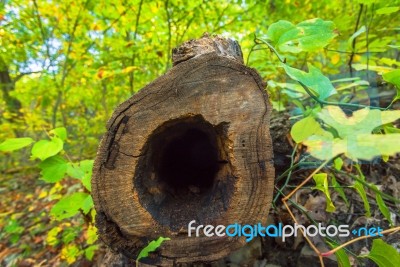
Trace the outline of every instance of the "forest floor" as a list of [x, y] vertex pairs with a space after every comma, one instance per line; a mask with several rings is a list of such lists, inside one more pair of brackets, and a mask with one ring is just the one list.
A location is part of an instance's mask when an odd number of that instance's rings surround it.
[[[48, 192], [55, 189], [50, 185], [42, 182], [38, 179], [38, 170], [32, 169], [10, 170], [1, 174], [0, 187], [1, 200], [0, 205], [0, 266], [68, 266], [62, 255], [62, 243], [53, 243], [49, 238], [49, 231], [58, 226], [61, 222], [51, 221], [49, 214], [50, 210], [55, 201], [50, 199]], [[312, 184], [299, 190], [292, 198], [296, 203], [307, 210], [307, 214], [316, 221], [325, 224], [342, 224], [349, 225], [351, 229], [358, 229], [362, 227], [380, 227], [388, 230], [389, 225], [380, 212], [374, 198], [373, 193], [367, 190], [368, 199], [371, 207], [371, 216], [366, 218], [363, 202], [358, 193], [350, 187], [354, 181], [345, 174], [336, 175], [336, 179], [343, 185], [348, 204], [341, 198], [337, 192], [332, 192], [331, 197], [336, 209], [332, 214], [325, 211], [326, 203], [324, 193], [311, 189]], [[318, 259], [301, 236], [282, 242], [280, 238], [267, 238], [253, 242], [245, 248], [218, 262], [215, 266], [319, 266]], [[381, 161], [371, 165], [362, 165], [362, 170], [367, 182], [377, 184], [382, 191], [396, 198], [400, 198], [400, 157], [385, 162]], [[364, 259], [360, 261], [357, 256], [370, 250], [372, 239], [366, 239], [349, 245], [347, 250], [352, 266], [376, 266], [371, 262]], [[290, 224], [294, 223], [279, 199], [271, 210], [268, 223], [275, 224], [279, 223]], [[80, 257], [72, 266], [99, 266], [104, 253], [104, 247], [96, 252], [92, 262]], [[311, 170], [304, 169], [293, 172], [290, 184], [298, 184], [310, 174]], [[387, 242], [400, 250], [400, 234], [396, 233], [382, 238]], [[392, 203], [387, 201], [395, 225], [399, 225], [399, 207]], [[310, 223], [310, 219], [292, 206], [292, 210], [299, 222], [306, 225]], [[317, 237], [311, 240], [322, 250], [327, 250], [325, 243]], [[74, 241], [79, 246], [85, 246], [85, 237], [77, 236]], [[337, 261], [333, 258], [325, 260], [326, 266], [337, 266]], [[285, 195], [294, 188], [287, 186], [284, 191]], [[74, 219], [64, 223], [75, 224]], [[277, 183], [276, 188], [280, 188], [283, 182]], [[355, 173], [350, 168], [347, 173]], [[342, 243], [346, 240], [335, 240]], [[344, 165], [344, 169], [351, 166]]]

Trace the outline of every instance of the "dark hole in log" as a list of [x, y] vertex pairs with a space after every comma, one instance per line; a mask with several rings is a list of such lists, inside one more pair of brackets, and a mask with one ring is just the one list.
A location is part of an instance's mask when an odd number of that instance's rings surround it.
[[[210, 134], [203, 131], [199, 125], [185, 122], [181, 122], [165, 130], [163, 134], [167, 141], [162, 150], [157, 152], [160, 155], [155, 159], [156, 176], [168, 187], [172, 187], [172, 191], [183, 194], [188, 193], [199, 193], [207, 191], [213, 184], [215, 176], [219, 168], [218, 159], [218, 152], [216, 144], [215, 136], [209, 136]], [[181, 134], [176, 136], [174, 132], [178, 129]], [[175, 136], [169, 141], [168, 136]]]
[[228, 160], [227, 138], [226, 136], [228, 124], [224, 123], [215, 126], [204, 120], [203, 116], [197, 115], [169, 121], [158, 127], [148, 139], [144, 148], [146, 154], [139, 162], [136, 169], [135, 186], [139, 194], [139, 200], [146, 209], [161, 223], [175, 229], [185, 226], [192, 220], [209, 221], [226, 209], [233, 187], [231, 166]]

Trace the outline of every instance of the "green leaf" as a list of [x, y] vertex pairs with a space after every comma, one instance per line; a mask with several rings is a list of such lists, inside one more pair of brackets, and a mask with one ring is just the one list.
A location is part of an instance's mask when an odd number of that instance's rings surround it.
[[89, 226], [86, 233], [87, 233], [87, 238], [86, 243], [89, 245], [93, 244], [98, 239], [97, 232], [97, 228], [95, 226], [89, 225]]
[[25, 147], [33, 143], [35, 141], [31, 138], [11, 138], [6, 140], [0, 144], [0, 151], [7, 151], [5, 152], [17, 150]]
[[325, 194], [326, 200], [326, 211], [329, 212], [333, 212], [335, 211], [335, 207], [331, 199], [330, 192], [329, 193], [327, 174], [325, 173], [314, 174], [313, 178], [316, 184], [316, 186], [311, 189], [316, 189], [321, 191]]
[[278, 49], [284, 52], [298, 53], [304, 51], [313, 51], [325, 47], [337, 34], [335, 29], [336, 27], [334, 23], [330, 21], [325, 21], [316, 17], [316, 19], [307, 20], [300, 23], [295, 26], [290, 22], [283, 20], [277, 22], [270, 25], [267, 31], [268, 40], [271, 40]]
[[68, 163], [67, 166], [67, 171], [66, 171], [68, 175], [69, 176], [73, 178], [81, 180], [84, 175], [84, 174], [83, 170], [79, 167], [79, 164], [75, 163]]
[[370, 133], [378, 126], [392, 122], [400, 118], [400, 110], [392, 110], [388, 111], [372, 110], [368, 108], [361, 109], [356, 111], [349, 117], [344, 113], [340, 107], [334, 106], [328, 106], [323, 109], [318, 113], [318, 117], [322, 120], [327, 124], [335, 128], [341, 138], [352, 136], [353, 137], [362, 134]]
[[60, 220], [71, 217], [77, 214], [81, 208], [82, 208], [85, 201], [90, 195], [86, 193], [78, 192], [71, 194], [64, 197], [55, 204], [52, 208], [50, 212], [50, 215], [54, 217], [56, 220]]
[[347, 207], [348, 205], [349, 207], [349, 203], [342, 187], [337, 181], [335, 177], [333, 175], [331, 178], [332, 187], [333, 185], [334, 189], [345, 202]]
[[90, 262], [92, 260], [95, 252], [98, 248], [100, 246], [96, 245], [93, 245], [89, 246], [89, 247], [85, 249], [85, 254], [86, 260], [87, 258]]
[[364, 25], [350, 37], [347, 43], [349, 49], [350, 47], [351, 49], [354, 39], [356, 38], [363, 33], [366, 32], [366, 28]]
[[94, 205], [93, 200], [91, 196], [92, 195], [88, 195], [82, 203], [82, 204], [81, 208], [84, 214], [88, 214], [91, 209], [92, 209]]
[[67, 139], [67, 132], [65, 127], [59, 127], [54, 129], [49, 132], [50, 134], [54, 134], [57, 137], [64, 141]]
[[295, 123], [292, 127], [290, 132], [293, 139], [296, 143], [299, 143], [305, 140], [310, 136], [321, 131], [322, 129], [320, 125], [312, 116], [308, 116]]
[[33, 147], [31, 152], [33, 158], [38, 158], [43, 161], [44, 160], [59, 153], [63, 148], [63, 142], [60, 138], [54, 137], [49, 141], [50, 140], [41, 140], [35, 143]]
[[308, 152], [313, 156], [319, 159], [325, 160], [330, 159], [336, 156], [344, 153], [349, 158], [356, 160], [360, 159], [365, 160], [371, 160], [378, 156], [393, 156], [400, 152], [400, 134], [389, 134], [385, 135], [379, 134], [358, 134], [357, 136], [351, 137], [347, 137], [343, 139], [335, 138], [335, 139], [325, 136], [315, 135], [310, 137], [302, 143], [308, 147]]
[[338, 157], [336, 158], [335, 158], [334, 162], [334, 166], [336, 170], [341, 170], [343, 165], [343, 162], [342, 158]]
[[90, 192], [91, 192], [91, 182], [92, 172], [94, 161], [95, 160], [84, 160], [80, 162], [80, 167], [81, 169], [84, 173], [84, 175], [82, 179], [82, 183], [86, 189]]
[[297, 69], [290, 67], [285, 64], [280, 65], [285, 69], [286, 73], [293, 79], [302, 83], [314, 92], [319, 99], [324, 100], [330, 96], [337, 93], [331, 82], [327, 77], [323, 75], [319, 69], [309, 64], [308, 65], [309, 72], [307, 73]]
[[383, 199], [382, 200], [382, 196], [378, 193], [377, 192], [381, 192], [380, 191], [377, 186], [373, 184], [368, 184], [377, 191], [376, 193], [375, 191], [375, 198], [378, 205], [379, 209], [386, 219], [387, 219], [391, 226], [393, 226], [393, 222], [390, 215], [390, 212]]
[[147, 257], [148, 257], [149, 253], [152, 252], [156, 251], [156, 249], [160, 247], [163, 242], [167, 240], [170, 240], [170, 238], [168, 238], [160, 237], [156, 240], [151, 241], [148, 245], [141, 250], [136, 260], [136, 264], [138, 265], [140, 259]]
[[365, 211], [366, 211], [366, 216], [369, 217], [371, 216], [370, 207], [364, 187], [360, 182], [356, 181], [354, 185], [353, 186], [356, 190], [360, 196], [363, 202]]
[[[335, 252], [335, 255], [338, 263], [338, 267], [351, 267], [350, 261], [348, 256], [343, 248], [342, 248]], [[332, 243], [332, 242], [327, 241], [327, 242], [332, 248], [336, 248], [337, 246], [337, 245]]]
[[381, 239], [374, 239], [372, 244], [372, 248], [369, 254], [362, 257], [366, 257], [370, 259], [376, 263], [379, 267], [397, 267], [400, 261], [400, 255], [395, 248], [390, 245], [386, 243]]
[[371, 160], [375, 157], [380, 156], [391, 156], [400, 152], [400, 142], [396, 141], [400, 139], [400, 133], [390, 134], [370, 134], [374, 129], [381, 125], [387, 124], [400, 118], [400, 110], [383, 111], [377, 110], [371, 110], [366, 108], [353, 112], [353, 115], [349, 117], [344, 114], [340, 107], [330, 106], [324, 108], [317, 115], [324, 123], [334, 128], [338, 134], [340, 138], [334, 138], [327, 135], [315, 134], [303, 142], [308, 148], [308, 152], [315, 157], [321, 159], [329, 159], [334, 157], [343, 153], [348, 157], [354, 160], [360, 159]]
[[59, 240], [58, 235], [62, 230], [63, 229], [59, 226], [55, 226], [47, 233], [46, 242], [51, 246], [55, 246], [59, 244], [60, 242], [60, 238]]
[[395, 100], [396, 100], [400, 99], [400, 69], [396, 69], [398, 70], [391, 71], [383, 74], [382, 76], [385, 81], [395, 85], [397, 88], [397, 94], [395, 98]]
[[60, 181], [64, 176], [67, 170], [67, 162], [61, 157], [57, 155], [56, 156], [50, 157], [43, 161], [38, 165], [41, 170], [42, 180], [43, 180], [50, 183], [54, 183]]
[[376, 9], [376, 14], [382, 15], [383, 14], [390, 14], [396, 12], [400, 10], [400, 7], [383, 7], [385, 8], [381, 8], [377, 10]]

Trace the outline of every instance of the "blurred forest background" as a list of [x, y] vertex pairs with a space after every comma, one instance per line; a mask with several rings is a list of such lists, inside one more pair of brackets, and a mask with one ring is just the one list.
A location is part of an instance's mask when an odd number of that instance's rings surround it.
[[[288, 65], [306, 71], [309, 62], [332, 80], [340, 80], [333, 85], [340, 93], [336, 101], [356, 101], [366, 105], [387, 106], [400, 95], [394, 86], [385, 82], [381, 75], [397, 69], [400, 65], [399, 38], [400, 24], [399, 1], [359, 0], [349, 1], [269, 0], [195, 1], [173, 0], [155, 1], [133, 0], [76, 0], [72, 1], [16, 0], [3, 0], [0, 4], [0, 142], [12, 138], [21, 138], [15, 149], [36, 142], [33, 150], [25, 148], [14, 152], [9, 148], [0, 153], [0, 261], [2, 266], [17, 266], [90, 265], [99, 247], [93, 222], [94, 212], [89, 194], [91, 169], [100, 138], [105, 131], [105, 125], [117, 105], [171, 68], [171, 50], [187, 40], [200, 37], [203, 33], [218, 34], [238, 40], [243, 50], [245, 63], [259, 72], [268, 84], [268, 92], [275, 110], [289, 110], [293, 116], [301, 116], [310, 98], [298, 84], [288, 78], [277, 57], [265, 46], [255, 46], [255, 38], [264, 38], [271, 23], [286, 19], [294, 24], [317, 17], [334, 23], [336, 36], [325, 48], [308, 51], [282, 51]], [[397, 75], [389, 79], [393, 84], [400, 83]], [[69, 203], [85, 203], [78, 206]]]

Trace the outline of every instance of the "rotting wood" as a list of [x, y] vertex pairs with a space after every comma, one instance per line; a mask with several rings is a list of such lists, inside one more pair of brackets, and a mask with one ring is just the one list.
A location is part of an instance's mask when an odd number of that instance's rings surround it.
[[196, 219], [196, 224], [226, 225], [234, 223], [248, 224], [265, 223], [272, 198], [274, 176], [273, 153], [269, 128], [270, 104], [261, 79], [256, 71], [243, 65], [240, 47], [236, 41], [206, 35], [198, 40], [189, 41], [173, 51], [174, 68], [148, 85], [117, 108], [109, 121], [96, 158], [92, 182], [92, 194], [97, 212], [96, 223], [101, 239], [111, 248], [133, 263], [141, 248], [160, 236], [170, 237], [157, 251], [143, 261], [150, 265], [165, 266], [186, 263], [215, 261], [245, 245], [245, 238], [215, 237], [188, 237], [187, 228], [189, 222]]

